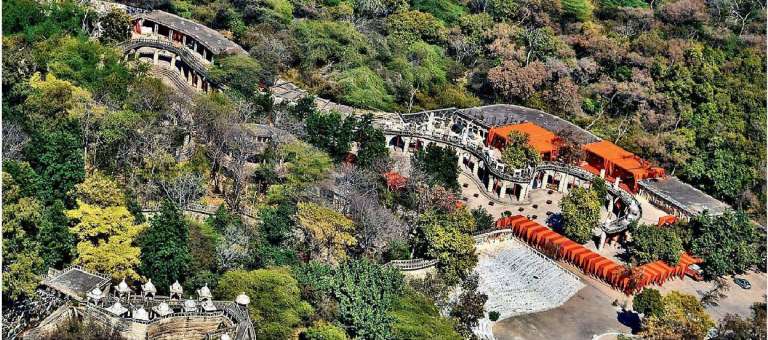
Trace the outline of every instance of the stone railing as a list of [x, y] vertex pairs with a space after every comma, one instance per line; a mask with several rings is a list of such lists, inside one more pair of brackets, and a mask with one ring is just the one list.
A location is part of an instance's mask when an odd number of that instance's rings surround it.
[[435, 259], [430, 260], [424, 259], [412, 259], [410, 260], [392, 260], [385, 265], [393, 267], [401, 271], [413, 271], [428, 268], [435, 266], [439, 261]]
[[[590, 181], [597, 176], [580, 167], [559, 162], [543, 162], [534, 167], [515, 171], [511, 173], [507, 171], [500, 161], [485, 151], [482, 145], [469, 141], [465, 141], [461, 137], [454, 135], [421, 130], [407, 127], [397, 127], [393, 124], [382, 123], [381, 126], [385, 135], [393, 135], [422, 138], [459, 148], [472, 154], [486, 164], [489, 172], [499, 178], [519, 183], [529, 183], [536, 172], [549, 170], [567, 174], [586, 181]], [[608, 184], [608, 190], [614, 197], [618, 197], [626, 208], [624, 215], [601, 226], [606, 233], [613, 233], [625, 230], [632, 222], [640, 218], [642, 213], [640, 205], [634, 196], [620, 189]]]
[[[214, 215], [218, 210], [220, 206], [214, 205], [207, 205], [193, 202], [186, 205], [182, 210], [186, 212], [190, 212], [202, 214], [207, 215]], [[141, 204], [141, 211], [144, 213], [154, 213], [160, 211], [160, 202], [145, 202]], [[239, 210], [239, 214], [253, 219], [257, 219], [257, 215], [255, 211], [247, 207], [241, 207]]]
[[213, 81], [209, 78], [208, 69], [209, 66], [201, 61], [201, 59], [182, 45], [177, 43], [174, 43], [164, 38], [159, 37], [155, 38], [146, 37], [132, 38], [119, 44], [125, 54], [137, 48], [144, 47], [150, 47], [172, 52], [181, 57], [183, 61], [195, 71], [215, 86], [219, 87], [221, 85]]
[[483, 161], [487, 168], [494, 176], [517, 183], [527, 183], [533, 178], [534, 170], [533, 168], [518, 170], [512, 173], [504, 171], [505, 166], [501, 162], [490, 155], [481, 144], [463, 140], [461, 137], [444, 133], [426, 132], [422, 130], [413, 129], [395, 130], [390, 128], [384, 128], [383, 134], [388, 135], [396, 135], [410, 137], [416, 137], [426, 139], [456, 147], [468, 152], [479, 159]]

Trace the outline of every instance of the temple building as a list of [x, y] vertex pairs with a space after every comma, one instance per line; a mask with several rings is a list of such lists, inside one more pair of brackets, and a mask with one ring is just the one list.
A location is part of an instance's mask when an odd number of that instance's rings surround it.
[[524, 122], [524, 123], [496, 126], [489, 129], [486, 144], [501, 150], [507, 145], [509, 135], [513, 132], [518, 132], [527, 136], [529, 145], [535, 149], [540, 155], [542, 160], [555, 160], [557, 157], [557, 147], [559, 138], [554, 133], [531, 122]]
[[606, 179], [611, 183], [618, 181], [622, 188], [633, 193], [637, 192], [639, 188], [639, 181], [651, 178], [660, 178], [665, 176], [665, 172], [663, 168], [653, 166], [647, 161], [606, 140], [588, 144], [583, 147], [586, 154], [584, 168]]

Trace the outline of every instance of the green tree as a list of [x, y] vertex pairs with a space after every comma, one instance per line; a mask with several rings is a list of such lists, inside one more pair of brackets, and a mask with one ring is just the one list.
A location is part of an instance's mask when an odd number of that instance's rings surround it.
[[301, 300], [300, 290], [297, 281], [286, 268], [273, 268], [250, 271], [236, 270], [227, 272], [220, 278], [215, 293], [218, 298], [231, 301], [241, 293], [245, 293], [250, 299], [248, 310], [254, 325], [257, 339], [290, 339], [295, 328], [307, 320], [313, 311], [311, 306], [306, 302]]
[[259, 85], [268, 85], [272, 84], [275, 75], [271, 74], [260, 65], [259, 62], [247, 55], [240, 53], [218, 58], [209, 72], [210, 76], [213, 81], [227, 85], [234, 93], [242, 98], [249, 99], [254, 99], [259, 88]]
[[142, 275], [153, 280], [159, 291], [163, 293], [175, 280], [184, 281], [190, 271], [193, 258], [188, 247], [189, 227], [178, 208], [166, 199], [162, 204], [159, 213], [151, 218], [149, 227], [139, 238], [138, 243], [141, 247], [141, 263], [139, 270]]
[[274, 207], [265, 207], [259, 210], [259, 217], [261, 221], [260, 230], [260, 235], [269, 243], [275, 245], [280, 245], [289, 238], [292, 233], [294, 227], [294, 223], [291, 217], [295, 215], [296, 211], [296, 205], [292, 202], [284, 202]]
[[596, 195], [600, 201], [601, 205], [605, 205], [607, 202], [608, 188], [607, 184], [603, 178], [595, 176], [591, 182], [590, 189], [595, 192]]
[[337, 159], [341, 159], [349, 152], [353, 135], [353, 131], [355, 123], [353, 118], [342, 118], [341, 114], [334, 111], [326, 113], [316, 111], [312, 111], [305, 121], [308, 142], [318, 148], [326, 151], [331, 156]]
[[566, 15], [574, 18], [579, 21], [585, 22], [590, 20], [592, 16], [592, 12], [594, 7], [590, 0], [565, 0], [560, 3], [562, 3], [563, 11]]
[[743, 211], [727, 211], [719, 216], [713, 216], [706, 212], [693, 218], [689, 224], [692, 231], [692, 239], [691, 250], [694, 254], [703, 258], [705, 262], [702, 266], [706, 275], [710, 277], [716, 277], [728, 274], [740, 273], [748, 270], [759, 262], [765, 262], [765, 258], [760, 259], [759, 244], [766, 237], [759, 232]]
[[492, 215], [485, 210], [485, 208], [481, 206], [471, 210], [472, 217], [474, 218], [477, 230], [487, 230], [491, 229], [495, 227], [495, 220]]
[[343, 328], [330, 324], [325, 323], [321, 323], [308, 328], [303, 334], [303, 339], [310, 340], [344, 340], [348, 339], [347, 335]]
[[747, 318], [743, 318], [736, 314], [728, 314], [722, 319], [717, 327], [715, 335], [711, 338], [719, 340], [737, 340], [760, 339], [766, 339], [766, 302], [756, 302], [751, 307], [751, 317]]
[[64, 213], [65, 208], [63, 203], [57, 200], [51, 206], [47, 206], [43, 214], [39, 232], [37, 237], [41, 246], [40, 253], [46, 267], [59, 268], [68, 263], [70, 263], [75, 256], [75, 238], [68, 228], [69, 221]]
[[99, 37], [102, 42], [121, 42], [126, 40], [130, 37], [131, 23], [131, 18], [123, 9], [113, 8], [99, 19], [102, 30], [101, 36]]
[[310, 292], [316, 306], [322, 301], [324, 296], [331, 296], [338, 304], [338, 321], [344, 325], [350, 338], [379, 339], [387, 339], [392, 338], [392, 326], [393, 318], [389, 313], [395, 300], [400, 296], [404, 283], [402, 274], [392, 267], [384, 266], [363, 259], [343, 262], [336, 268], [313, 262], [304, 265], [297, 270], [297, 276], [305, 291]]
[[590, 240], [593, 235], [593, 229], [599, 226], [600, 208], [600, 203], [594, 191], [578, 187], [571, 190], [560, 202], [560, 206], [563, 222], [563, 232], [565, 236], [579, 243], [584, 243]]
[[524, 133], [516, 131], [511, 131], [507, 139], [507, 142], [502, 151], [502, 160], [510, 169], [521, 169], [532, 165], [534, 166], [541, 161], [541, 155], [529, 144], [529, 136]]
[[662, 296], [658, 290], [650, 288], [645, 288], [633, 298], [633, 309], [637, 312], [645, 315], [645, 317], [656, 316], [656, 317], [661, 316], [663, 309]]
[[430, 144], [426, 149], [422, 149], [417, 152], [415, 156], [415, 165], [430, 177], [430, 185], [441, 185], [451, 189], [458, 190], [459, 186], [458, 181], [458, 157], [452, 149], [438, 146], [434, 144]]
[[457, 331], [466, 338], [471, 338], [474, 334], [472, 329], [478, 326], [478, 320], [484, 317], [484, 306], [488, 298], [486, 294], [480, 293], [477, 291], [479, 284], [479, 278], [477, 274], [473, 274], [463, 280], [461, 287], [462, 291], [457, 300], [452, 306], [449, 314], [458, 321], [456, 327]]
[[662, 260], [673, 266], [677, 264], [681, 254], [684, 250], [682, 241], [674, 229], [661, 227], [653, 225], [640, 224], [631, 231], [632, 239], [627, 248], [628, 253], [640, 263], [649, 263], [658, 260]]
[[355, 133], [354, 141], [358, 143], [358, 164], [364, 167], [369, 167], [373, 165], [375, 161], [389, 158], [389, 152], [385, 144], [385, 138], [383, 132], [375, 127], [372, 122], [373, 116], [368, 114], [358, 121]]
[[448, 214], [441, 213], [431, 210], [421, 215], [417, 222], [417, 235], [412, 240], [416, 249], [416, 254], [439, 260], [437, 267], [445, 281], [450, 284], [454, 284], [465, 278], [477, 263], [478, 259], [475, 250], [475, 243], [470, 234], [475, 228], [474, 220], [469, 212], [462, 208]]
[[47, 200], [63, 200], [67, 206], [71, 206], [75, 203], [72, 195], [74, 186], [84, 180], [85, 176], [82, 137], [80, 128], [76, 121], [70, 120], [53, 130], [47, 131], [35, 131], [25, 149], [25, 157], [34, 170], [39, 174], [43, 184], [42, 186], [47, 193], [42, 196]]
[[457, 340], [463, 338], [454, 330], [455, 324], [453, 320], [441, 316], [439, 311], [433, 301], [412, 289], [406, 288], [403, 295], [395, 300], [389, 313], [393, 317], [392, 332], [393, 338], [400, 339], [452, 339]]

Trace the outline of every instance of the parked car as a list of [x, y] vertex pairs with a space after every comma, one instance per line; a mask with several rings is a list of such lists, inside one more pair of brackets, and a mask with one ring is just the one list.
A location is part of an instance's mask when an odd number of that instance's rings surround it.
[[702, 270], [699, 266], [695, 264], [690, 264], [685, 272], [685, 274], [686, 274], [696, 281], [701, 281], [704, 279]]
[[741, 278], [734, 277], [734, 283], [743, 289], [750, 289], [751, 287], [751, 286], [750, 282], [745, 279]]

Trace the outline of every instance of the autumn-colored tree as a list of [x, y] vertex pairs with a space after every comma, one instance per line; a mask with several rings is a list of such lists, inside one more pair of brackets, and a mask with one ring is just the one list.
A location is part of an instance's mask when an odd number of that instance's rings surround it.
[[89, 270], [104, 273], [115, 279], [139, 279], [139, 275], [136, 270], [140, 263], [140, 249], [135, 243], [137, 237], [146, 228], [146, 224], [137, 224], [134, 217], [123, 204], [124, 200], [122, 191], [117, 188], [117, 183], [105, 176], [97, 174], [89, 177], [77, 190], [77, 208], [66, 211], [66, 216], [73, 222], [70, 230], [76, 237], [78, 242], [76, 247], [78, 255], [74, 262]]
[[354, 227], [353, 222], [342, 214], [314, 203], [308, 203], [302, 202], [297, 205], [297, 219], [300, 226], [304, 231], [310, 250], [312, 257], [328, 262], [333, 263], [343, 260], [348, 256], [346, 252], [349, 247], [354, 246], [357, 242], [353, 234]]
[[644, 337], [660, 339], [705, 339], [709, 331], [715, 324], [710, 317], [702, 305], [695, 296], [685, 294], [674, 291], [666, 295], [662, 300], [663, 307], [661, 312], [658, 316], [653, 314], [646, 319], [645, 327], [641, 333]]

